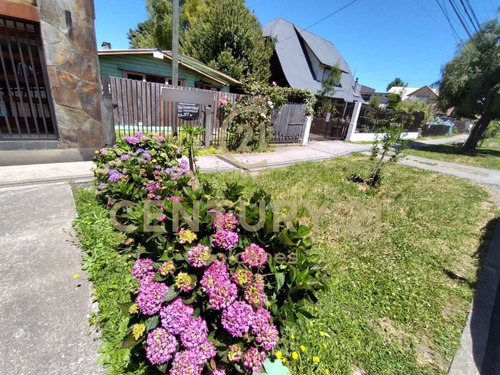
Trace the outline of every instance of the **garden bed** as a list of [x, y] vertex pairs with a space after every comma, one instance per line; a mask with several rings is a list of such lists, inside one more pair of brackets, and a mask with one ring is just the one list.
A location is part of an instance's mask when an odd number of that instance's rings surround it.
[[[481, 257], [487, 247], [496, 211], [482, 188], [460, 180], [398, 165], [386, 165], [382, 185], [378, 190], [364, 189], [348, 179], [352, 173], [369, 172], [368, 158], [352, 157], [324, 162], [298, 164], [287, 168], [267, 170], [256, 176], [242, 173], [218, 173], [203, 176], [221, 189], [225, 182], [237, 181], [245, 186], [246, 195], [262, 185], [274, 198], [293, 202], [302, 223], [312, 226], [313, 251], [328, 265], [328, 290], [319, 294], [319, 303], [307, 305], [310, 313], [316, 316], [304, 328], [287, 330], [282, 343], [272, 356], [283, 361], [293, 374], [351, 374], [355, 371], [372, 374], [426, 374], [445, 373], [458, 345], [478, 276]], [[120, 374], [129, 365], [130, 353], [125, 349], [119, 349], [127, 332], [128, 316], [122, 312], [123, 305], [129, 302], [134, 280], [130, 272], [134, 259], [115, 250], [125, 239], [111, 225], [108, 218], [109, 210], [98, 203], [94, 191], [74, 189], [78, 212], [75, 227], [86, 255], [83, 265], [94, 285], [94, 295], [99, 304], [99, 315], [90, 317], [103, 335], [102, 361], [113, 369], [109, 373]], [[133, 373], [145, 373], [145, 368], [138, 366]]]

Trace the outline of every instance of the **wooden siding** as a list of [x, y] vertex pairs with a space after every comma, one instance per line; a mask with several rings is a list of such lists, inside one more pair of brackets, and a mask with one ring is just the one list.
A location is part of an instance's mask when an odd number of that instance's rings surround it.
[[[101, 75], [107, 76], [122, 77], [122, 71], [126, 71], [171, 77], [172, 75], [171, 62], [167, 59], [158, 59], [148, 55], [100, 55], [99, 60]], [[221, 87], [221, 85], [199, 74], [179, 65], [179, 79], [184, 80], [186, 87], [195, 87], [195, 81], [202, 80], [211, 84], [215, 87], [219, 87], [222, 92], [229, 92], [229, 86]]]

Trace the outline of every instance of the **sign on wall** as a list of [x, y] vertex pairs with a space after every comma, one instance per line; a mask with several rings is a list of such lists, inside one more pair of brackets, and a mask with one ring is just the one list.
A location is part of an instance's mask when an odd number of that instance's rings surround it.
[[199, 117], [200, 104], [188, 103], [180, 102], [178, 103], [177, 104], [177, 117], [181, 119], [188, 120], [197, 120]]

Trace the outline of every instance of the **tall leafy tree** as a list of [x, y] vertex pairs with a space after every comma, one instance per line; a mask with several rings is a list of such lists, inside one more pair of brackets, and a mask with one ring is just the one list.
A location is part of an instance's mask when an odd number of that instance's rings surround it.
[[407, 87], [408, 84], [402, 81], [402, 79], [398, 77], [396, 77], [393, 81], [389, 83], [386, 89], [387, 92], [388, 90], [394, 86], [401, 87]]
[[[146, 0], [146, 8], [149, 15], [149, 19], [143, 22], [139, 23], [136, 29], [131, 29], [128, 34], [129, 43], [131, 48], [148, 48], [171, 49], [172, 45], [172, 0]], [[179, 5], [181, 9], [180, 14], [180, 27], [179, 36], [181, 45], [186, 31], [189, 30], [189, 25], [195, 23], [201, 13], [205, 12], [207, 8], [205, 0], [180, 0]]]
[[262, 28], [257, 18], [245, 5], [244, 0], [206, 0], [207, 10], [199, 14], [195, 24], [191, 24], [183, 42], [182, 48], [185, 53], [237, 79], [248, 79], [267, 83], [270, 73], [269, 62], [273, 47], [270, 42], [265, 40], [262, 35]]
[[456, 115], [471, 118], [480, 116], [464, 145], [465, 150], [475, 149], [478, 143], [491, 121], [500, 119], [500, 24], [494, 19], [483, 24], [480, 31], [475, 34], [459, 51], [456, 57], [443, 68], [438, 104], [442, 110], [454, 107]]

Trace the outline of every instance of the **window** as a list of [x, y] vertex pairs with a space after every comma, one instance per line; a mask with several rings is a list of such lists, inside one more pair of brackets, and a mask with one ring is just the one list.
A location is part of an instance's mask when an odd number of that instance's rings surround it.
[[[325, 79], [329, 78], [331, 74], [331, 68], [327, 67], [325, 67], [323, 73], [322, 81], [324, 79]], [[333, 85], [336, 87], [342, 87], [340, 83], [340, 77], [338, 81]]]
[[[171, 77], [141, 73], [133, 72], [123, 71], [123, 77], [130, 79], [148, 82], [166, 84], [172, 85], [172, 81]], [[179, 79], [178, 82], [178, 86], [185, 86], [185, 82], [183, 79]]]

